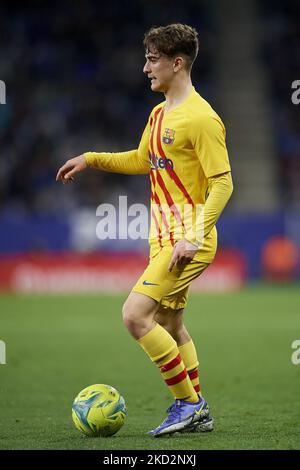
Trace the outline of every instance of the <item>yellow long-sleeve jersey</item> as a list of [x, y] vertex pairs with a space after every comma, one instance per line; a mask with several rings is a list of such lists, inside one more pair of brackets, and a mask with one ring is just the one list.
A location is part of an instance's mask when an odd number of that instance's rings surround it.
[[164, 111], [165, 102], [159, 104], [152, 111], [142, 136], [138, 149], [122, 153], [92, 152], [85, 153], [86, 162], [90, 166], [105, 171], [129, 174], [150, 174], [151, 190], [151, 222], [149, 239], [152, 257], [165, 246], [173, 246], [177, 240], [185, 238], [198, 246], [203, 262], [210, 263], [215, 255], [217, 243], [217, 233], [215, 225], [233, 190], [228, 156], [225, 140], [226, 133], [222, 121], [209, 104], [193, 89], [186, 100], [168, 112]]

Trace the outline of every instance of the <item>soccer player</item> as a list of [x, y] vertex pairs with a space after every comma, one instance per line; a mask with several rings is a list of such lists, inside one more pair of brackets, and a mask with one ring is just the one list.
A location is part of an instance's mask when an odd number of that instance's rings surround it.
[[202, 273], [214, 259], [217, 245], [217, 234], [215, 225], [233, 190], [230, 167], [225, 141], [225, 128], [220, 118], [208, 103], [194, 89], [191, 79], [191, 69], [198, 52], [198, 36], [196, 30], [185, 24], [171, 24], [167, 26], [151, 28], [145, 35], [144, 40], [146, 62], [143, 70], [150, 80], [152, 92], [163, 92], [165, 99], [152, 110], [142, 136], [138, 149], [121, 153], [89, 152], [69, 160], [58, 170], [57, 179], [63, 182], [73, 181], [75, 174], [89, 167], [105, 171], [129, 174], [150, 174], [151, 194], [150, 258], [148, 266], [133, 288], [123, 307], [123, 321], [128, 330], [160, 370], [162, 377], [174, 398], [174, 402], [167, 411], [167, 418], [156, 428], [148, 433], [153, 436], [181, 432], [208, 431], [213, 430], [213, 419], [209, 413], [209, 407], [201, 393], [198, 372], [198, 359], [194, 343], [183, 322], [183, 315], [191, 282]]

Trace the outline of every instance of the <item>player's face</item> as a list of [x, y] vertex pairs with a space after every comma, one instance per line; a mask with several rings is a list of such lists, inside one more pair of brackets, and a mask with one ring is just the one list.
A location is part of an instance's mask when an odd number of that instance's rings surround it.
[[166, 92], [169, 88], [171, 82], [174, 76], [174, 71], [173, 67], [174, 61], [171, 59], [158, 53], [157, 51], [153, 50], [154, 51], [147, 50], [145, 55], [146, 59], [146, 62], [144, 66], [143, 71], [148, 77], [151, 81], [151, 87], [152, 91]]

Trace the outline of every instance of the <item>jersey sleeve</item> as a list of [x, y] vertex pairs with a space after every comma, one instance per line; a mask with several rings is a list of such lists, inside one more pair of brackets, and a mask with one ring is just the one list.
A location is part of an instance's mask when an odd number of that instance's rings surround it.
[[191, 120], [190, 131], [190, 138], [196, 154], [201, 164], [204, 173], [207, 178], [223, 173], [227, 172], [231, 170], [225, 141], [226, 133], [223, 123], [217, 116], [209, 115], [204, 115]]
[[86, 152], [84, 155], [88, 166], [104, 171], [116, 173], [129, 174], [146, 174], [150, 172], [150, 163], [148, 151], [150, 134], [150, 117], [144, 131], [137, 149], [125, 152], [114, 153], [104, 152]]
[[191, 230], [186, 233], [185, 238], [192, 243], [201, 247], [204, 238], [211, 232], [231, 196], [233, 190], [233, 186], [231, 172], [227, 172], [216, 176], [208, 178], [209, 190], [209, 194], [204, 206], [204, 213], [202, 214], [203, 218], [198, 224], [202, 227], [201, 236], [199, 240], [195, 233], [195, 230]]

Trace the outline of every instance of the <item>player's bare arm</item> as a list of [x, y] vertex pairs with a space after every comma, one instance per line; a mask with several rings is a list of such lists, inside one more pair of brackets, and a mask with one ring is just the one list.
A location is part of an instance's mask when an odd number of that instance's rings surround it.
[[78, 173], [86, 169], [87, 167], [86, 159], [85, 159], [84, 155], [80, 155], [78, 156], [73, 158], [69, 160], [59, 169], [56, 177], [56, 181], [61, 181], [64, 183], [70, 182], [74, 181], [74, 176]]

